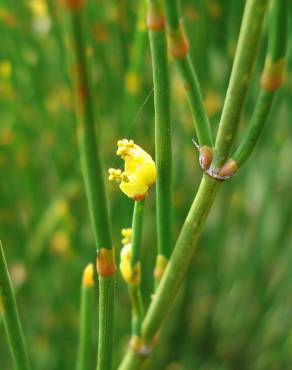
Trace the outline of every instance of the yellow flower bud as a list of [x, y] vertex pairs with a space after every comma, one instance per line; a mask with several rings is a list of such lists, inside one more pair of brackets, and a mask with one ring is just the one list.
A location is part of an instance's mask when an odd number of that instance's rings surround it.
[[120, 182], [120, 189], [130, 198], [137, 200], [142, 200], [147, 196], [149, 189], [155, 182], [156, 178], [156, 170], [155, 163], [149, 154], [137, 145], [131, 140], [124, 139], [117, 142], [117, 147], [118, 145], [117, 153], [125, 162], [125, 168], [124, 172], [114, 169], [109, 169], [109, 180], [113, 181]]
[[140, 262], [139, 262], [134, 266], [131, 265], [132, 248], [131, 244], [127, 244], [122, 248], [120, 258], [120, 269], [122, 276], [126, 283], [130, 284], [131, 285], [139, 285], [141, 280], [141, 269]]
[[132, 239], [132, 229], [130, 228], [125, 228], [121, 230], [121, 235], [123, 236], [122, 240], [122, 244], [125, 245], [131, 243]]

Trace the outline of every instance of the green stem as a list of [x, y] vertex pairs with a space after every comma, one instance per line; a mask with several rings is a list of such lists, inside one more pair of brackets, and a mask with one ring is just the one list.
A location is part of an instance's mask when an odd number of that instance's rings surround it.
[[177, 0], [164, 0], [167, 26], [167, 32], [169, 37], [170, 49], [172, 55], [179, 70], [185, 86], [195, 126], [196, 133], [200, 147], [205, 145], [211, 148], [213, 147], [213, 138], [210, 124], [206, 112], [197, 76], [191, 59], [189, 55], [187, 38], [186, 38], [183, 24], [180, 20], [179, 4]]
[[[153, 299], [150, 305], [142, 324], [142, 338], [147, 346], [151, 347], [153, 338], [158, 331], [161, 325], [163, 320], [170, 309], [184, 277], [187, 269], [190, 263], [199, 237], [208, 214], [213, 203], [217, 192], [221, 183], [212, 178], [204, 175], [199, 189], [182, 229], [167, 267]], [[119, 370], [141, 369], [140, 368], [146, 358], [130, 348], [120, 366]]]
[[[88, 370], [91, 366], [92, 342], [93, 314], [93, 276], [87, 278], [85, 275], [87, 270], [85, 269], [83, 277], [83, 282], [81, 288], [81, 296], [80, 319], [80, 331], [78, 351], [77, 363], [76, 370]], [[90, 266], [92, 275], [93, 275], [93, 266], [90, 264], [87, 268]]]
[[113, 257], [108, 208], [106, 196], [102, 165], [100, 157], [100, 151], [95, 131], [96, 121], [94, 109], [94, 104], [93, 91], [88, 72], [83, 31], [82, 16], [82, 8], [71, 13], [73, 40], [76, 63], [76, 72], [77, 82], [76, 86], [77, 98], [76, 100], [80, 139], [80, 152], [88, 204], [98, 255], [99, 291], [99, 330], [98, 349], [97, 370], [111, 370], [112, 364], [113, 329], [114, 309], [114, 291], [115, 277], [114, 279], [115, 266]]
[[145, 200], [140, 200], [142, 201], [135, 201], [133, 214], [132, 227], [132, 253], [131, 262], [133, 268], [140, 261], [141, 239], [142, 241], [143, 219]]
[[153, 72], [154, 94], [155, 120], [155, 158], [157, 171], [156, 192], [157, 226], [158, 254], [164, 256], [167, 260], [171, 254], [172, 238], [172, 159], [171, 136], [170, 107], [170, 94], [166, 36], [163, 28], [156, 29], [149, 24], [150, 17], [155, 21], [159, 20], [163, 17], [161, 1], [153, 0], [148, 0], [148, 23]]
[[281, 1], [273, 1], [270, 8], [269, 25], [269, 31], [268, 50], [262, 77], [260, 94], [257, 100], [254, 112], [251, 119], [250, 125], [240, 145], [232, 157], [239, 167], [248, 159], [254, 149], [262, 131], [272, 104], [274, 96], [281, 84], [282, 80], [282, 73], [284, 62], [284, 58], [286, 46], [287, 22], [287, 2], [283, 0]]
[[142, 322], [144, 315], [144, 307], [142, 298], [140, 285], [129, 285], [129, 294], [131, 299], [132, 313], [132, 337], [140, 337], [141, 335], [141, 328]]
[[190, 106], [193, 119], [195, 126], [196, 133], [199, 144], [201, 147], [205, 145], [211, 148], [213, 147], [213, 138], [211, 128], [204, 105], [203, 98], [201, 93], [199, 84], [197, 76], [189, 55], [188, 54], [185, 58], [176, 60], [176, 64], [179, 70], [182, 77], [187, 94], [188, 100]]
[[127, 138], [134, 124], [135, 114], [138, 108], [137, 101], [140, 92], [141, 78], [146, 48], [147, 36], [146, 21], [145, 23], [146, 13], [146, 6], [145, 1], [141, 1], [139, 5], [138, 14], [136, 24], [135, 34], [132, 47], [131, 48], [130, 63], [125, 76], [125, 89], [123, 103], [123, 113], [122, 124], [124, 134]]
[[236, 151], [231, 157], [236, 163], [238, 167], [242, 166], [249, 157], [254, 149], [257, 142], [263, 129], [265, 123], [273, 101], [274, 94], [265, 91], [261, 91], [256, 103], [255, 109], [251, 119], [250, 125], [240, 145]]
[[97, 370], [112, 370], [112, 349], [113, 345], [114, 315], [113, 299], [115, 295], [115, 277], [111, 276], [105, 277], [99, 276], [99, 332], [98, 349], [98, 353]]
[[106, 197], [102, 163], [101, 163], [99, 146], [96, 137], [96, 121], [93, 101], [94, 101], [92, 89], [88, 72], [85, 49], [82, 20], [82, 14], [76, 12], [71, 15], [74, 47], [77, 71], [77, 110], [77, 115], [79, 123], [80, 146], [80, 153], [90, 215], [97, 249], [103, 248], [110, 249], [112, 248], [109, 219], [108, 207]]
[[144, 308], [142, 299], [140, 282], [141, 278], [141, 244], [142, 240], [143, 220], [145, 200], [135, 201], [132, 224], [132, 252], [131, 261], [132, 269], [133, 273], [139, 273], [139, 278], [137, 275], [137, 284], [128, 284], [129, 289], [129, 293], [131, 301], [132, 311], [132, 337], [140, 337], [141, 333], [141, 324], [143, 319], [144, 313]]
[[27, 350], [23, 332], [12, 286], [10, 279], [3, 248], [0, 241], [0, 293], [1, 301], [3, 305], [4, 313], [4, 326], [5, 330], [8, 340], [10, 350], [14, 364], [15, 369], [20, 370], [30, 370], [31, 368], [27, 352]]
[[256, 57], [258, 45], [261, 33], [261, 29], [266, 7], [268, 2], [267, 0], [247, 0], [245, 8], [238, 43], [229, 84], [223, 109], [220, 123], [216, 139], [213, 165], [215, 172], [223, 165], [227, 158], [234, 140], [243, 107], [254, 62]]

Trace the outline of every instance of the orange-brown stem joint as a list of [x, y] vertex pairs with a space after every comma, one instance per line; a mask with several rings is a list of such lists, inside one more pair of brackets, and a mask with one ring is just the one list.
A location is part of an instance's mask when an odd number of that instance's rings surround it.
[[268, 92], [273, 92], [277, 90], [281, 87], [283, 78], [284, 60], [285, 59], [282, 59], [276, 62], [274, 62], [269, 59], [268, 59], [265, 64], [265, 65], [261, 78], [260, 82], [262, 89]]
[[150, 3], [148, 6], [147, 17], [147, 26], [148, 30], [153, 31], [163, 31], [165, 28], [165, 19], [161, 7], [158, 5]]
[[78, 11], [84, 6], [85, 2], [85, 0], [59, 0], [61, 5], [68, 10], [74, 12]]
[[180, 21], [179, 28], [175, 31], [169, 31], [168, 33], [169, 49], [170, 54], [173, 58], [177, 60], [185, 58], [188, 52], [189, 48], [189, 44], [187, 39], [182, 21]]
[[97, 251], [96, 269], [99, 276], [100, 277], [108, 277], [114, 275], [116, 270], [116, 267], [114, 255], [114, 249], [110, 249], [102, 248]]

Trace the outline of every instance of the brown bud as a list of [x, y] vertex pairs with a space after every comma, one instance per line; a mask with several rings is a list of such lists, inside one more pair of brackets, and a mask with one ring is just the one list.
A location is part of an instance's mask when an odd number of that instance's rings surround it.
[[200, 151], [199, 161], [201, 166], [204, 171], [207, 171], [209, 168], [211, 164], [213, 157], [213, 153], [211, 149], [207, 146], [205, 145], [201, 147], [200, 146], [199, 153]]
[[232, 177], [237, 171], [239, 167], [238, 166], [236, 162], [232, 159], [230, 159], [223, 165], [217, 174], [220, 179], [220, 176], [223, 180]]

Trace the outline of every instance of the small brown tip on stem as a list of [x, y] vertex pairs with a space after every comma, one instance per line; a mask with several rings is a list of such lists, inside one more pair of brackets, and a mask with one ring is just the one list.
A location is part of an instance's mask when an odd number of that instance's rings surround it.
[[166, 268], [168, 261], [168, 260], [165, 256], [161, 255], [158, 255], [156, 259], [156, 263], [154, 271], [154, 277], [156, 282], [158, 283], [161, 279]]
[[115, 271], [116, 271], [116, 267], [114, 255], [114, 251], [115, 250], [111, 249], [102, 248], [97, 251], [97, 255], [96, 266], [97, 272], [100, 277], [108, 277], [114, 275]]
[[222, 166], [217, 175], [223, 179], [227, 179], [231, 177], [236, 173], [239, 168], [238, 164], [232, 159], [230, 159]]
[[278, 62], [274, 62], [269, 59], [265, 62], [265, 66], [263, 72], [261, 76], [260, 84], [263, 90], [267, 91], [268, 92], [273, 92], [280, 88], [281, 87], [283, 78], [282, 79], [284, 64], [284, 59], [279, 60]]
[[73, 12], [78, 11], [84, 6], [85, 2], [85, 0], [59, 0], [60, 4], [65, 8], [68, 10]]
[[94, 284], [94, 278], [93, 280], [94, 272], [93, 265], [94, 264], [90, 263], [85, 268], [83, 272], [82, 285], [84, 287], [92, 287]]
[[177, 60], [185, 58], [188, 52], [189, 48], [189, 44], [187, 39], [185, 33], [184, 27], [182, 22], [180, 22], [179, 28], [174, 32], [168, 32], [169, 48], [170, 54], [173, 58]]
[[205, 145], [201, 147], [200, 146], [199, 153], [200, 153], [199, 160], [201, 166], [204, 171], [207, 171], [209, 168], [211, 164], [213, 157], [213, 153], [211, 148]]

